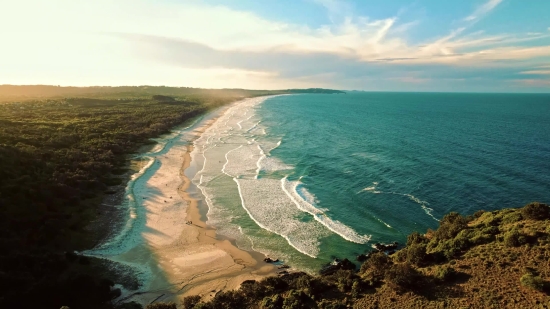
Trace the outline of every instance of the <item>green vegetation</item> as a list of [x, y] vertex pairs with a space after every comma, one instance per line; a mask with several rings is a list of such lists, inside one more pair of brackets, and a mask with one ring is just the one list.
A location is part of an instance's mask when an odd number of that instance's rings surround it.
[[[464, 217], [456, 213], [450, 213], [441, 220], [439, 228], [424, 235], [415, 232], [407, 237], [407, 246], [391, 255], [379, 252], [370, 254], [359, 270], [337, 268], [333, 271], [323, 271], [321, 275], [313, 276], [303, 273], [292, 273], [278, 277], [266, 278], [259, 282], [245, 281], [238, 290], [219, 293], [209, 302], [200, 302], [200, 297], [186, 298], [184, 308], [216, 309], [221, 308], [320, 308], [499, 308], [503, 307], [520, 308], [549, 308], [550, 302], [544, 279], [550, 277], [550, 266], [547, 261], [550, 257], [549, 208], [546, 204], [532, 203], [520, 209], [506, 209], [490, 212], [478, 212], [474, 216]], [[507, 245], [510, 237], [514, 239], [513, 246]]]
[[[2, 85], [0, 89], [0, 113], [0, 227], [2, 231], [0, 238], [0, 308], [59, 308], [64, 305], [74, 308], [110, 308], [109, 300], [119, 295], [120, 291], [111, 289], [117, 274], [105, 271], [105, 262], [77, 256], [71, 252], [91, 248], [105, 236], [105, 231], [90, 228], [90, 222], [101, 219], [105, 209], [100, 204], [122, 188], [129, 176], [129, 154], [135, 153], [140, 147], [152, 144], [150, 138], [156, 137], [209, 110], [245, 97], [285, 93], [296, 93], [300, 91], [253, 91], [237, 89], [213, 90], [189, 88], [157, 87], [92, 87], [16, 86]], [[311, 92], [330, 93], [334, 91], [317, 89]]]
[[176, 304], [172, 303], [154, 303], [147, 306], [146, 309], [177, 309], [177, 308]]
[[538, 291], [543, 291], [544, 287], [544, 281], [538, 276], [530, 272], [529, 272], [525, 274], [520, 278], [521, 285]]

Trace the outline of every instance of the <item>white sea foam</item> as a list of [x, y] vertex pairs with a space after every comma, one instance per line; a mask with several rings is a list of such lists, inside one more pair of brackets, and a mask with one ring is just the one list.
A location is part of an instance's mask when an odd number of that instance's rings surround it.
[[370, 186], [365, 188], [358, 192], [356, 193], [358, 194], [362, 192], [368, 191], [374, 194], [384, 193], [380, 191], [377, 191], [376, 189], [379, 183], [377, 182], [372, 182], [373, 186]]
[[[403, 196], [408, 198], [412, 201], [420, 205], [423, 210], [426, 214], [434, 219], [434, 220], [439, 221], [433, 214], [433, 209], [427, 206], [430, 204], [426, 201], [424, 201], [411, 194], [394, 192], [390, 192], [378, 191], [376, 190], [379, 183], [377, 182], [373, 182], [373, 186], [367, 187], [362, 190], [358, 192], [358, 194], [362, 192], [369, 192], [375, 194], [391, 194]], [[381, 221], [380, 219], [377, 220]]]
[[[298, 183], [290, 182], [285, 178], [281, 179], [276, 172], [292, 170], [293, 167], [270, 155], [272, 151], [281, 145], [283, 139], [266, 136], [265, 128], [255, 112], [262, 100], [257, 98], [244, 101], [232, 106], [195, 141], [195, 149], [204, 159], [202, 167], [193, 180], [205, 197], [208, 208], [208, 223], [217, 227], [219, 233], [231, 236], [252, 246], [256, 243], [263, 244], [266, 240], [254, 239], [240, 227], [227, 221], [233, 210], [228, 209], [228, 201], [232, 200], [235, 194], [246, 214], [262, 229], [279, 235], [298, 251], [315, 258], [319, 252], [320, 239], [334, 232], [349, 241], [363, 244], [369, 241], [370, 236], [360, 235], [348, 226], [327, 216], [322, 209], [315, 207], [315, 197], [304, 188], [297, 188]], [[264, 252], [271, 250], [262, 245]], [[235, 185], [233, 190], [227, 180]]]
[[322, 227], [318, 225], [315, 221], [304, 222], [296, 219], [301, 213], [292, 202], [280, 188], [280, 182], [275, 179], [233, 179], [237, 184], [243, 207], [254, 221], [261, 227], [271, 232], [279, 235], [285, 238], [290, 245], [302, 253], [315, 258], [319, 252], [319, 236], [324, 234]]
[[299, 181], [290, 181], [285, 177], [281, 179], [281, 187], [285, 194], [290, 198], [297, 208], [312, 215], [314, 219], [333, 232], [339, 235], [343, 238], [349, 241], [361, 244], [367, 243], [370, 239], [370, 235], [361, 235], [359, 234], [351, 228], [336, 220], [332, 220], [324, 211], [314, 206], [315, 197], [304, 188], [300, 189], [306, 197], [305, 200], [298, 192]]
[[380, 223], [384, 224], [386, 227], [391, 228], [393, 227], [379, 218], [375, 217], [377, 221], [382, 222]]
[[293, 169], [293, 166], [285, 164], [285, 163], [278, 159], [273, 157], [264, 157], [262, 161], [261, 162], [261, 170], [264, 171], [271, 172], [278, 171], [289, 170]]

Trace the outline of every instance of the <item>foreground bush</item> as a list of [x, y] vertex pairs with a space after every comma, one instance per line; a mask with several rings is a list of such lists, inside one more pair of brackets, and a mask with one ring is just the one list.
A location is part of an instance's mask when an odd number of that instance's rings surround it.
[[530, 273], [529, 272], [525, 274], [520, 278], [520, 282], [522, 286], [527, 287], [531, 289], [539, 291], [543, 291], [544, 287], [544, 282], [541, 277], [534, 275], [536, 274]]
[[527, 219], [538, 220], [542, 220], [549, 219], [550, 217], [550, 209], [548, 205], [536, 202], [533, 202], [523, 207], [521, 211], [523, 216]]
[[193, 296], [190, 296], [184, 297], [182, 304], [184, 309], [193, 309], [199, 302], [200, 304], [201, 297], [197, 295]]
[[421, 277], [420, 273], [409, 263], [401, 263], [392, 265], [389, 270], [386, 271], [385, 278], [388, 284], [393, 288], [397, 290], [410, 289], [417, 285], [419, 280]]
[[391, 260], [386, 254], [381, 252], [378, 252], [371, 255], [369, 259], [361, 266], [360, 272], [363, 274], [371, 274], [375, 276], [383, 276], [385, 270], [388, 266], [392, 264]]
[[438, 267], [435, 272], [434, 277], [439, 280], [445, 282], [450, 280], [456, 275], [456, 271], [452, 268], [448, 267], [443, 266], [445, 267]]
[[504, 234], [504, 244], [509, 247], [517, 247], [522, 245], [526, 243], [526, 239], [525, 236], [521, 235], [517, 229], [513, 229]]
[[455, 212], [451, 212], [443, 217], [440, 222], [440, 225], [437, 231], [435, 231], [435, 236], [439, 239], [449, 239], [453, 238], [461, 231], [467, 227], [468, 220], [461, 215]]

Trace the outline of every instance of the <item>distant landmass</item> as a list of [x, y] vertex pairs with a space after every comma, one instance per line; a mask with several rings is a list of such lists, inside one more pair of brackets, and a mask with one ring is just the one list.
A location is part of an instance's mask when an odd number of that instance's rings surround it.
[[0, 102], [41, 98], [67, 96], [77, 96], [90, 95], [94, 96], [101, 95], [115, 95], [119, 96], [125, 94], [136, 96], [144, 95], [148, 96], [155, 95], [175, 96], [190, 95], [204, 95], [232, 97], [245, 97], [280, 94], [316, 93], [323, 94], [344, 94], [344, 91], [330, 89], [316, 88], [300, 89], [266, 90], [228, 89], [209, 89], [185, 87], [147, 86], [102, 86], [80, 87], [65, 86], [43, 85], [0, 85]]

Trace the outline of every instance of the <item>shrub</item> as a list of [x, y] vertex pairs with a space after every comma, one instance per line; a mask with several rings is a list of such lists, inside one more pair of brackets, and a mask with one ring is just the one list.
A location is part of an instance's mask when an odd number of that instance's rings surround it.
[[318, 308], [321, 309], [344, 309], [349, 308], [343, 303], [341, 303], [337, 300], [322, 300], [322, 301], [318, 303]]
[[376, 276], [380, 276], [384, 274], [384, 270], [390, 265], [392, 264], [391, 260], [386, 254], [381, 252], [378, 252], [371, 255], [369, 259], [361, 266], [360, 272], [365, 273], [369, 272]]
[[548, 206], [549, 205], [539, 203], [537, 202], [533, 202], [523, 207], [521, 210], [522, 215], [527, 219], [538, 220], [544, 220], [550, 218], [550, 210]]
[[468, 238], [464, 236], [458, 235], [452, 241], [452, 245], [453, 247], [458, 249], [459, 250], [464, 250], [469, 248], [470, 246], [470, 242]]
[[214, 308], [227, 309], [233, 308], [246, 307], [247, 303], [247, 299], [238, 291], [227, 291], [223, 292], [217, 293], [215, 297], [209, 302], [210, 306]]
[[538, 291], [543, 291], [544, 287], [544, 281], [538, 276], [530, 272], [528, 272], [521, 277], [520, 280], [521, 285]]
[[414, 232], [407, 236], [407, 246], [409, 246], [415, 244], [423, 244], [428, 243], [428, 239], [423, 235], [415, 231], [416, 232]]
[[331, 275], [330, 280], [335, 283], [337, 287], [340, 292], [346, 292], [350, 291], [355, 278], [357, 278], [357, 277], [354, 271], [346, 270], [338, 270], [335, 274]]
[[272, 294], [279, 293], [285, 291], [288, 286], [288, 284], [281, 278], [271, 276], [273, 277], [268, 277], [260, 281], [259, 284], [262, 289], [264, 289], [266, 294]]
[[481, 225], [488, 226], [498, 226], [500, 223], [501, 218], [497, 217], [491, 212], [485, 212], [479, 217], [479, 221], [478, 221]]
[[470, 239], [470, 242], [475, 245], [479, 245], [484, 244], [491, 242], [495, 240], [495, 236], [490, 234], [483, 234], [481, 233], [474, 236], [474, 237]]
[[442, 281], [447, 281], [451, 279], [456, 275], [456, 271], [452, 268], [448, 267], [438, 267], [435, 272], [434, 277]]
[[518, 212], [514, 211], [503, 216], [502, 221], [502, 223], [507, 224], [509, 224], [517, 222], [522, 220], [523, 218], [520, 212]]
[[485, 212], [484, 210], [478, 210], [480, 211], [476, 211], [473, 216], [476, 218], [478, 218], [482, 216]]
[[354, 280], [352, 285], [351, 290], [352, 295], [354, 298], [358, 298], [363, 289], [362, 290], [362, 285], [360, 281], [358, 280]]
[[265, 297], [262, 301], [260, 305], [260, 308], [265, 309], [278, 309], [282, 308], [283, 302], [283, 298], [277, 294], [276, 295], [269, 297]]
[[450, 260], [457, 256], [465, 247], [465, 244], [462, 239], [457, 240], [452, 238], [451, 240], [439, 241], [436, 248], [435, 248], [433, 253], [431, 254], [434, 259], [440, 259], [442, 255], [446, 260]]
[[495, 235], [499, 234], [500, 232], [499, 228], [496, 226], [489, 226], [482, 229], [482, 233], [486, 234]]
[[284, 299], [282, 308], [285, 309], [304, 309], [309, 308], [311, 307], [306, 304], [309, 299], [305, 294], [299, 291], [293, 290], [291, 290], [289, 294]]
[[516, 247], [526, 243], [526, 239], [525, 236], [521, 235], [517, 229], [513, 229], [504, 234], [504, 244], [509, 247]]
[[146, 308], [147, 309], [177, 309], [177, 308], [176, 304], [172, 303], [162, 303], [158, 302], [160, 303], [155, 303], [147, 305]]
[[461, 231], [466, 228], [468, 222], [466, 218], [455, 212], [451, 212], [443, 217], [443, 218], [440, 222], [440, 226], [435, 232], [435, 236], [439, 239], [449, 239], [453, 238]]
[[425, 263], [427, 255], [426, 252], [426, 245], [422, 244], [415, 244], [410, 246], [407, 250], [407, 254], [406, 259], [409, 263], [419, 266]]
[[[306, 294], [311, 297], [319, 295], [330, 287], [318, 278], [314, 278], [307, 275], [303, 275], [295, 280], [290, 284], [291, 288], [303, 291]], [[335, 274], [337, 274], [341, 271], [339, 271]]]
[[415, 269], [408, 263], [402, 263], [398, 264], [394, 264], [386, 271], [385, 278], [390, 286], [395, 289], [409, 289], [416, 285], [420, 276], [419, 272]]
[[200, 296], [196, 295], [192, 296], [190, 296], [184, 297], [182, 304], [184, 309], [191, 309], [193, 308], [200, 302], [201, 298]]

